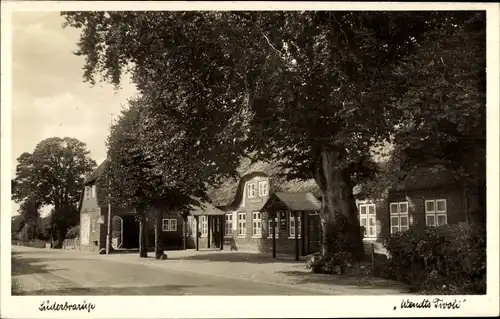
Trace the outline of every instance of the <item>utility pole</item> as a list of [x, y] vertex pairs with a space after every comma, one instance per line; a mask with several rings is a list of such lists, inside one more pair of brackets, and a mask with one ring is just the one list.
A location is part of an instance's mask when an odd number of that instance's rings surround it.
[[109, 174], [108, 177], [108, 207], [107, 225], [106, 244], [106, 255], [109, 255], [110, 249], [110, 241], [111, 221], [111, 180]]
[[[35, 234], [35, 220], [32, 220], [31, 223], [31, 234], [32, 238], [30, 239], [34, 240]], [[36, 216], [35, 212], [36, 210], [36, 206], [35, 197], [32, 191], [32, 196], [33, 212], [34, 216]]]

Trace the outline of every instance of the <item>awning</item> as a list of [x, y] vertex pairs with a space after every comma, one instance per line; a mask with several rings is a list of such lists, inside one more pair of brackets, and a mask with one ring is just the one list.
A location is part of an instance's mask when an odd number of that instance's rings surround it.
[[190, 215], [195, 216], [204, 216], [202, 215], [211, 216], [216, 216], [225, 215], [225, 212], [219, 209], [210, 203], [204, 202], [200, 204], [200, 206], [191, 205], [192, 210], [190, 211]]
[[275, 192], [269, 199], [261, 210], [278, 211], [276, 210], [299, 211], [319, 211], [321, 208], [321, 203], [312, 193], [308, 192]]

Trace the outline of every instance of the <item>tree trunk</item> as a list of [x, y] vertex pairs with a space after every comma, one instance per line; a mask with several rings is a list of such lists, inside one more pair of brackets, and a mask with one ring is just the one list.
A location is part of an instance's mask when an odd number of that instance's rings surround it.
[[60, 227], [58, 228], [57, 237], [57, 241], [55, 247], [55, 248], [60, 249], [63, 247], [63, 242], [65, 238], [65, 234], [66, 232], [65, 228]]
[[325, 257], [332, 257], [334, 253], [343, 252], [347, 252], [351, 253], [353, 258], [358, 259], [363, 257], [363, 246], [355, 201], [352, 191], [351, 173], [345, 164], [346, 153], [344, 149], [337, 147], [328, 149], [322, 148], [317, 159], [315, 170], [315, 179], [321, 189], [322, 197], [322, 202], [320, 214], [322, 233], [321, 255]]
[[155, 259], [164, 259], [164, 253], [162, 237], [162, 224], [163, 214], [162, 210], [155, 208], [154, 212], [155, 214]]
[[139, 216], [139, 256], [142, 258], [147, 258], [147, 227], [148, 229], [147, 224], [146, 217], [144, 213], [145, 212], [141, 212]]

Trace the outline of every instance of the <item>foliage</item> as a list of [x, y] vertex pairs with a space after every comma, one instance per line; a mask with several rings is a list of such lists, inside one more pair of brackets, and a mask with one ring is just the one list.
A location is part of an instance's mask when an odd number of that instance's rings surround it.
[[[107, 141], [109, 166], [108, 172], [111, 183], [111, 194], [114, 205], [119, 205], [136, 208], [136, 212], [145, 217], [148, 210], [156, 213], [155, 220], [159, 220], [154, 230], [159, 238], [161, 233], [161, 217], [164, 210], [187, 212], [191, 204], [197, 203], [196, 197], [205, 198], [205, 173], [194, 165], [201, 164], [182, 150], [183, 140], [167, 142], [178, 133], [172, 129], [172, 124], [164, 123], [163, 130], [170, 130], [173, 135], [167, 138], [163, 143], [158, 143], [158, 137], [156, 131], [149, 128], [146, 113], [148, 109], [148, 100], [138, 98], [129, 102], [129, 107], [122, 112], [118, 120], [111, 127], [109, 136]], [[167, 154], [158, 154], [158, 145], [169, 150]], [[161, 250], [161, 239], [156, 237], [157, 250]], [[175, 147], [180, 147], [178, 153]]]
[[12, 217], [11, 222], [11, 239], [18, 239], [27, 240], [31, 237], [34, 239], [47, 240], [50, 236], [49, 230], [50, 226], [50, 222], [49, 217], [39, 218], [26, 223], [24, 215], [17, 215]]
[[[474, 12], [394, 12], [284, 11], [241, 12], [196, 11], [190, 12], [63, 12], [68, 25], [82, 30], [77, 54], [85, 57], [84, 78], [92, 83], [98, 75], [118, 86], [123, 71], [129, 71], [146, 105], [143, 119], [144, 147], [168, 182], [177, 183], [177, 179], [190, 182], [179, 185], [181, 190], [189, 190], [192, 183], [202, 189], [200, 181], [217, 181], [217, 176], [234, 175], [241, 155], [254, 154], [256, 160], [276, 160], [283, 163], [290, 178], [315, 179], [322, 192], [323, 208], [321, 215], [323, 226], [342, 215], [352, 227], [344, 228], [356, 242], [353, 246], [360, 248], [359, 229], [352, 190], [354, 184], [374, 174], [374, 167], [370, 155], [375, 146], [394, 135], [394, 127], [414, 105], [406, 92], [417, 86], [400, 76], [401, 63], [420, 59], [415, 50], [433, 42], [433, 36], [441, 40], [451, 35], [445, 31], [452, 26], [466, 24]], [[323, 251], [326, 256], [328, 247], [324, 238]], [[397, 106], [401, 99], [407, 99], [401, 108]]]
[[486, 149], [486, 14], [482, 12], [468, 17], [463, 23], [444, 25], [428, 34], [427, 39], [419, 45], [415, 56], [404, 59], [397, 69], [396, 74], [404, 80], [405, 93], [398, 100], [396, 112], [401, 112], [398, 118], [398, 128], [393, 135], [396, 146], [395, 154], [399, 159], [402, 169], [408, 170], [415, 166], [440, 164], [454, 171], [466, 185], [482, 197], [481, 209], [485, 211]]
[[38, 238], [42, 240], [48, 240], [50, 239], [51, 225], [51, 220], [50, 215], [39, 219], [38, 223], [39, 227], [39, 231]]
[[78, 223], [78, 204], [86, 175], [90, 174], [95, 166], [95, 162], [91, 159], [84, 143], [76, 139], [67, 137], [63, 138], [55, 137], [43, 140], [37, 144], [33, 153], [23, 153], [18, 159], [15, 178], [12, 182], [12, 198], [17, 202], [21, 202], [37, 211], [42, 205], [54, 205], [54, 211], [51, 215], [51, 228], [55, 227], [57, 231], [53, 232], [54, 237], [61, 243], [68, 228]]
[[26, 200], [22, 202], [18, 210], [18, 211], [22, 217], [23, 215], [23, 221], [26, 223], [36, 223], [36, 222], [40, 217], [40, 204], [36, 202], [35, 198], [33, 196], [29, 196]]
[[[187, 132], [180, 131], [179, 136], [185, 137], [204, 152], [212, 148], [212, 155], [238, 159], [225, 155], [240, 152], [238, 141], [252, 142], [247, 147], [267, 153], [256, 152], [264, 157], [285, 158], [294, 170], [289, 173], [305, 178], [313, 177], [311, 167], [316, 159], [311, 145], [337, 142], [351, 146], [349, 162], [355, 165], [365, 162], [370, 146], [377, 141], [378, 135], [387, 136], [383, 118], [388, 86], [382, 84], [388, 75], [382, 66], [400, 58], [415, 45], [405, 37], [421, 34], [435, 17], [418, 14], [331, 12], [146, 12], [138, 13], [98, 12], [73, 12], [64, 14], [69, 25], [83, 30], [79, 44], [79, 54], [86, 57], [84, 77], [91, 82], [95, 81], [94, 75], [101, 75], [118, 85], [122, 71], [131, 67], [133, 78], [141, 93], [146, 94], [154, 101], [155, 114], [186, 128]], [[364, 172], [358, 169], [351, 174]], [[372, 107], [362, 107], [369, 102]], [[280, 123], [278, 127], [269, 123]]]
[[113, 216], [112, 221], [112, 227], [111, 225], [112, 233], [112, 238], [121, 238], [122, 231], [122, 218], [118, 216]]
[[69, 239], [73, 239], [79, 237], [80, 235], [80, 226], [78, 225], [76, 226], [72, 226], [74, 227], [69, 228], [66, 234], [65, 238]]
[[481, 294], [486, 292], [486, 233], [484, 228], [463, 223], [455, 225], [421, 229], [417, 228], [411, 228], [407, 231], [398, 233], [391, 236], [386, 244], [390, 257], [385, 276], [407, 283], [420, 292], [435, 294]]
[[17, 235], [24, 227], [24, 217], [21, 215], [16, 215], [11, 218], [11, 239], [16, 239], [18, 238]]
[[28, 241], [32, 240], [36, 238], [36, 229], [34, 224], [24, 224], [24, 225], [21, 230], [17, 233], [17, 239], [21, 240], [22, 241]]
[[[157, 162], [161, 161], [152, 154], [148, 148], [147, 139], [153, 137], [146, 134], [143, 121], [146, 105], [141, 98], [129, 101], [129, 108], [123, 110], [116, 123], [111, 126], [110, 133], [107, 142], [108, 149], [109, 169], [108, 173], [112, 185], [119, 185], [119, 187], [110, 187], [114, 204], [121, 204], [122, 206], [142, 208], [149, 207], [160, 201], [169, 208], [179, 208], [192, 202], [190, 195], [204, 195], [199, 190], [204, 187], [199, 180], [194, 181], [187, 176], [181, 175], [180, 171], [183, 162], [177, 158], [183, 156], [172, 151], [170, 157], [164, 157], [161, 165]], [[153, 144], [161, 144], [156, 140]], [[170, 173], [167, 169], [175, 171]], [[166, 142], [162, 144], [170, 146]], [[165, 129], [169, 129], [166, 124]]]

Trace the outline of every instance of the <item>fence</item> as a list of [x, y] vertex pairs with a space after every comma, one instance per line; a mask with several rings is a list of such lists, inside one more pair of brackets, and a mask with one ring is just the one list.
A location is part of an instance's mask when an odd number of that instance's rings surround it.
[[72, 250], [72, 249], [74, 250], [79, 248], [79, 239], [77, 236], [76, 238], [70, 239], [65, 239], [63, 242], [62, 248], [64, 249], [68, 249]]

